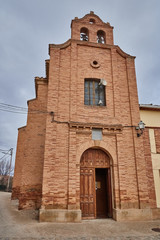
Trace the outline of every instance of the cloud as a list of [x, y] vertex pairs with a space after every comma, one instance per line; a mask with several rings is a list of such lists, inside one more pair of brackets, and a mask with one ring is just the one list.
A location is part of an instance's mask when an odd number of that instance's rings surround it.
[[[57, 1], [53, 0], [20, 0], [9, 0], [1, 2], [0, 15], [0, 30], [1, 34], [0, 43], [0, 50], [1, 54], [0, 63], [0, 80], [1, 84], [0, 91], [0, 101], [15, 105], [27, 107], [27, 100], [35, 97], [34, 76], [45, 76], [45, 59], [49, 58], [48, 53], [48, 43], [62, 43], [70, 38], [70, 25], [71, 21], [76, 16], [80, 18], [92, 10], [105, 22], [109, 22], [114, 28], [114, 38], [115, 44], [120, 46], [125, 52], [136, 56], [136, 68], [138, 88], [140, 103], [147, 103], [160, 104], [160, 96], [159, 92], [160, 86], [160, 48], [159, 44], [160, 40], [159, 26], [160, 18], [160, 0], [133, 0], [98, 0], [80, 0], [61, 0]], [[26, 124], [26, 115], [8, 113], [0, 111], [0, 147], [9, 148], [13, 147], [16, 152], [17, 128]]]

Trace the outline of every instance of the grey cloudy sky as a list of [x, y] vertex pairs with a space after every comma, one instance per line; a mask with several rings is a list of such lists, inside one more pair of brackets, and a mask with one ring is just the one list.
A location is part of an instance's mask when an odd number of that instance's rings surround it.
[[[45, 59], [49, 59], [48, 52], [48, 43], [62, 43], [66, 41], [70, 38], [70, 21], [76, 17], [80, 18], [91, 11], [98, 15], [104, 22], [109, 22], [114, 28], [114, 43], [127, 53], [136, 56], [136, 71], [138, 87], [139, 103], [150, 103], [160, 105], [160, 28], [160, 0], [57, 0], [0, 0], [0, 103], [5, 103], [25, 107], [27, 107], [27, 100], [35, 98], [34, 76], [45, 76]], [[26, 125], [27, 114], [20, 114], [5, 112], [0, 110], [0, 148], [5, 149], [14, 148], [14, 153], [16, 152], [17, 128]]]

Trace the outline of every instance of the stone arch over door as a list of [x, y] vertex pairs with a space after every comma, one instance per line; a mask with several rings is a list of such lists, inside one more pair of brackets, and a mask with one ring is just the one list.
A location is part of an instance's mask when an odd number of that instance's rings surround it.
[[[111, 174], [110, 157], [102, 150], [98, 148], [90, 148], [83, 152], [80, 163], [80, 206], [82, 213], [82, 218], [85, 219], [93, 219], [98, 217], [99, 210], [98, 202], [102, 202], [104, 205], [104, 209], [103, 211], [107, 214], [104, 216], [108, 217], [112, 217], [112, 202], [111, 179]], [[100, 197], [99, 191], [100, 191], [104, 194], [101, 194], [101, 199], [97, 199], [98, 194]], [[99, 181], [98, 183], [97, 179], [98, 177]]]

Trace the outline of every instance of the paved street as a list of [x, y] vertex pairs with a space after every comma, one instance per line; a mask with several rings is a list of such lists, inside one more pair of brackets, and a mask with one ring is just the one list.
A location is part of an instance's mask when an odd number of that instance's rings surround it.
[[117, 240], [152, 240], [160, 239], [160, 233], [153, 232], [152, 228], [160, 228], [160, 221], [133, 222], [124, 222], [122, 223], [107, 219], [102, 220], [98, 220], [82, 221], [82, 223], [74, 223], [76, 224], [69, 223], [65, 224], [45, 223], [39, 223], [37, 219], [37, 212], [33, 211], [18, 211], [15, 202], [11, 204], [10, 197], [10, 193], [0, 192], [0, 240], [65, 240], [100, 240], [104, 239]]

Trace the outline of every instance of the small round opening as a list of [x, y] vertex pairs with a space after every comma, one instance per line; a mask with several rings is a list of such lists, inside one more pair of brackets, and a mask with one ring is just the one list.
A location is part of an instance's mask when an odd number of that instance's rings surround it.
[[93, 61], [93, 64], [96, 65], [99, 63], [97, 61]]
[[90, 19], [89, 22], [90, 24], [94, 24], [95, 22], [95, 20], [94, 19]]
[[91, 60], [90, 65], [95, 68], [99, 68], [100, 66], [99, 62], [96, 60], [93, 61], [92, 62]]

